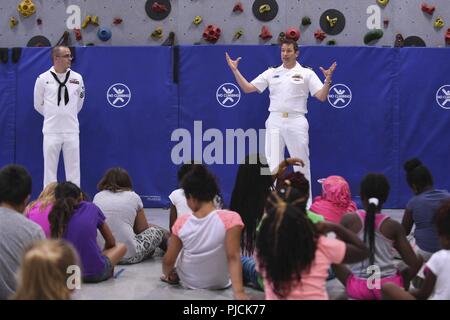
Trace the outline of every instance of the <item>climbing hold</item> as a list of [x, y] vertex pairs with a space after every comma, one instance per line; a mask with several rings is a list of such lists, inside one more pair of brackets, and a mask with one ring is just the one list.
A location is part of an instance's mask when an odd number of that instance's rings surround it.
[[147, 14], [151, 19], [156, 20], [162, 20], [164, 19], [170, 14], [171, 10], [171, 5], [170, 0], [147, 0], [145, 5], [145, 9]]
[[242, 13], [244, 11], [243, 6], [241, 2], [239, 2], [235, 4], [233, 8], [233, 12], [238, 12]]
[[410, 36], [404, 39], [404, 47], [426, 47], [426, 45], [425, 41], [421, 38], [417, 36]]
[[319, 29], [314, 33], [314, 35], [315, 39], [319, 41], [323, 41], [326, 37], [326, 36], [325, 32]]
[[79, 28], [74, 28], [73, 30], [75, 35], [75, 39], [78, 41], [81, 41], [82, 40], [82, 36], [81, 31]]
[[336, 35], [338, 34], [344, 29], [345, 25], [345, 18], [343, 14], [339, 11], [335, 9], [329, 9], [322, 13], [322, 14], [319, 22], [321, 30], [330, 35]]
[[240, 38], [243, 34], [244, 33], [243, 29], [240, 29], [236, 31], [234, 35], [234, 39], [236, 39], [236, 40]]
[[152, 6], [151, 5], [151, 10], [156, 13], [161, 13], [166, 12], [168, 11], [167, 7], [163, 4], [162, 3], [154, 2]]
[[450, 28], [448, 28], [445, 35], [445, 40], [447, 45], [450, 45]]
[[396, 34], [396, 38], [395, 40], [394, 47], [400, 48], [404, 46], [404, 39], [402, 35], [402, 34], [398, 33], [400, 34]]
[[69, 46], [70, 39], [70, 35], [68, 31], [64, 31], [63, 35], [60, 38], [55, 45], [56, 46], [62, 45], [63, 46]]
[[366, 33], [366, 34], [364, 37], [364, 42], [366, 45], [375, 40], [381, 39], [383, 35], [383, 31], [380, 29], [375, 29]]
[[327, 40], [327, 45], [333, 46], [337, 44], [336, 40], [332, 39], [328, 41]]
[[290, 40], [297, 41], [300, 37], [300, 31], [298, 29], [294, 28], [290, 28], [286, 31], [285, 35], [287, 39], [292, 39]]
[[203, 34], [203, 38], [208, 42], [212, 43], [216, 43], [220, 37], [221, 33], [221, 29], [218, 27], [214, 25], [208, 25], [204, 30]]
[[385, 6], [389, 3], [389, 0], [377, 0], [378, 4], [384, 7]]
[[445, 24], [442, 18], [443, 17], [438, 16], [434, 22], [434, 27], [439, 29], [443, 27]]
[[175, 33], [173, 32], [169, 32], [169, 34], [167, 38], [162, 44], [162, 46], [173, 46], [175, 43]]
[[271, 9], [270, 5], [266, 4], [264, 4], [260, 6], [259, 9], [259, 13], [264, 14], [262, 13], [270, 12], [271, 10]]
[[122, 23], [123, 21], [124, 20], [118, 17], [116, 17], [115, 19], [114, 17], [113, 23], [114, 25], [118, 25]]
[[331, 28], [334, 27], [338, 20], [338, 18], [337, 17], [333, 18], [331, 18], [328, 16], [326, 16], [327, 22], [328, 20], [329, 25]]
[[50, 43], [49, 39], [44, 36], [40, 35], [38, 35], [33, 37], [28, 41], [27, 46], [28, 47], [51, 47], [51, 43]]
[[305, 17], [302, 18], [301, 24], [304, 26], [310, 25], [311, 24], [311, 20], [310, 17], [305, 16]]
[[99, 25], [99, 20], [98, 16], [92, 16], [91, 19], [90, 23], [97, 26]]
[[25, 17], [28, 17], [35, 13], [36, 9], [35, 5], [34, 4], [31, 0], [24, 0], [20, 2], [18, 6], [18, 10], [21, 15]]
[[259, 37], [264, 40], [267, 40], [272, 38], [272, 35], [267, 26], [263, 26], [260, 34]]
[[14, 17], [10, 17], [9, 23], [9, 27], [12, 29], [18, 24], [18, 20]]
[[432, 6], [425, 3], [422, 3], [421, 6], [421, 10], [426, 13], [430, 15], [432, 15], [433, 14], [435, 10], [435, 6]]
[[111, 31], [110, 29], [105, 27], [100, 27], [97, 33], [98, 38], [102, 41], [106, 41], [110, 39], [112, 35]]
[[199, 25], [202, 21], [202, 17], [198, 15], [194, 18], [193, 22], [195, 25]]
[[278, 38], [278, 44], [281, 44], [284, 40], [285, 42], [286, 36], [286, 34], [284, 32], [280, 32]]
[[388, 28], [389, 24], [389, 22], [390, 22], [388, 18], [384, 18], [383, 21], [383, 25], [385, 29]]
[[87, 15], [83, 21], [81, 26], [84, 30], [86, 28], [91, 21], [91, 16], [89, 15]]
[[38, 25], [42, 25], [42, 19], [41, 18], [37, 18], [37, 20], [36, 21]]
[[252, 10], [253, 14], [258, 20], [267, 22], [273, 20], [276, 16], [278, 12], [278, 5], [276, 0], [255, 0], [252, 6]]
[[163, 36], [163, 29], [160, 27], [158, 27], [151, 33], [151, 37], [154, 38], [161, 39]]

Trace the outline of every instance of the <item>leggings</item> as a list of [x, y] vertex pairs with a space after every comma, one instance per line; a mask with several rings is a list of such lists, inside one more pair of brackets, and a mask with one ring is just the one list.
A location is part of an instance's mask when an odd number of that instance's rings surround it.
[[158, 248], [162, 241], [164, 237], [164, 230], [156, 226], [152, 226], [145, 230], [141, 233], [136, 235], [135, 238], [137, 243], [136, 250], [136, 255], [126, 259], [120, 261], [121, 264], [131, 264], [138, 263], [142, 261], [147, 258], [150, 258], [153, 254], [156, 248]]

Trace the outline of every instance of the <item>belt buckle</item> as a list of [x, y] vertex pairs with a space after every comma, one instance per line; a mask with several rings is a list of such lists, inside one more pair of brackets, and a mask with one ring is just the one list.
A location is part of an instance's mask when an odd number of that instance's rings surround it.
[[283, 118], [288, 118], [288, 112], [283, 112], [282, 115]]

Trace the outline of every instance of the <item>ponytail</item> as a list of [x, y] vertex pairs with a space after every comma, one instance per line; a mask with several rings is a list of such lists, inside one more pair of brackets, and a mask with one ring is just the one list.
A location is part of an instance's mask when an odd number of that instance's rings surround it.
[[364, 224], [364, 242], [369, 245], [369, 259], [370, 265], [374, 265], [375, 247], [375, 216], [377, 207], [379, 202], [377, 198], [369, 198], [369, 204], [367, 208]]

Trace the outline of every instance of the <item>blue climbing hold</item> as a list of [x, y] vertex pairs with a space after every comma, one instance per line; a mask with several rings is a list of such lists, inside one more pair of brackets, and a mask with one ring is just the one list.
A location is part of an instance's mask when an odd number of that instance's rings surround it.
[[108, 28], [102, 27], [98, 30], [97, 34], [98, 38], [102, 41], [106, 41], [110, 39], [112, 35], [111, 30]]

